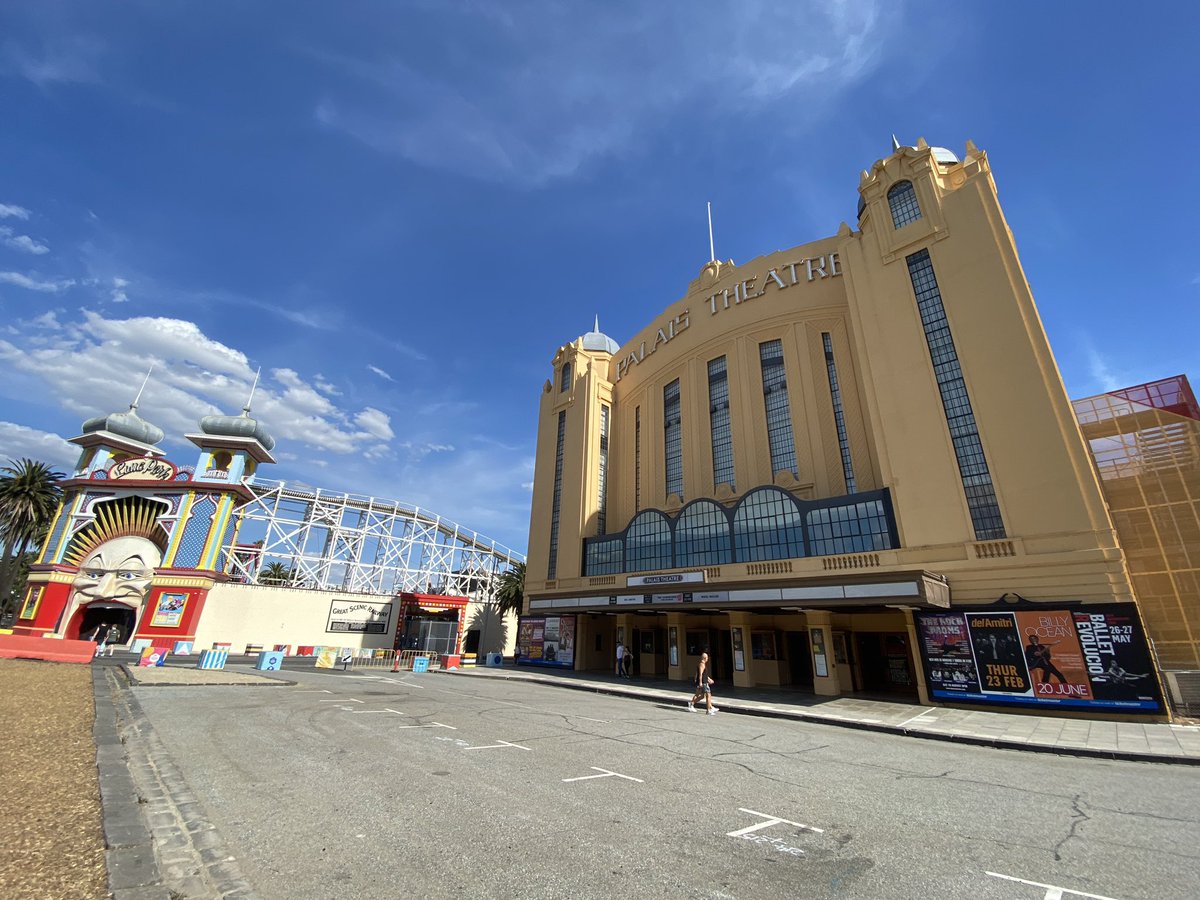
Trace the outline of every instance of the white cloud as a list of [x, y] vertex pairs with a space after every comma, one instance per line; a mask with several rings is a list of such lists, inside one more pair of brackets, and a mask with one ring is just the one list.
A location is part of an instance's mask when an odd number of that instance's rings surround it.
[[29, 210], [16, 205], [4, 204], [0, 203], [0, 218], [7, 218], [12, 217], [24, 220], [28, 220], [31, 214]]
[[12, 41], [6, 42], [0, 50], [0, 66], [19, 75], [42, 88], [55, 84], [86, 83], [97, 83], [101, 81], [97, 63], [105, 48], [99, 40], [85, 36], [69, 36], [48, 41], [36, 51], [31, 51]]
[[76, 282], [72, 279], [52, 281], [40, 281], [34, 278], [16, 272], [6, 271], [0, 271], [0, 283], [6, 283], [37, 292], [50, 293], [59, 293], [74, 285]]
[[[617, 157], [645, 146], [658, 131], [674, 127], [668, 117], [681, 112], [692, 118], [736, 112], [739, 123], [755, 112], [778, 109], [772, 128], [779, 134], [814, 127], [816, 98], [826, 105], [878, 65], [886, 35], [875, 3], [834, 0], [743, 0], [727, 14], [706, 16], [673, 4], [630, 3], [618, 11], [609, 4], [564, 6], [551, 0], [535, 0], [479, 29], [479, 4], [439, 5], [415, 14], [436, 17], [428, 31], [447, 35], [458, 64], [431, 66], [422, 71], [398, 55], [372, 58], [371, 53], [313, 54], [357, 82], [347, 89], [328, 88], [314, 106], [314, 120], [322, 127], [345, 133], [376, 150], [423, 165], [493, 181], [535, 186], [571, 176], [595, 159]], [[785, 115], [790, 103], [797, 114]]]
[[387, 441], [393, 438], [394, 434], [390, 426], [390, 417], [379, 410], [371, 407], [367, 407], [355, 415], [354, 422], [365, 433], [381, 440]]
[[[0, 383], [0, 389], [18, 397], [39, 388], [63, 409], [83, 418], [123, 407], [130, 402], [151, 362], [156, 366], [139, 407], [139, 414], [165, 430], [168, 442], [180, 443], [181, 435], [195, 431], [199, 418], [214, 412], [234, 413], [245, 403], [255, 374], [244, 353], [206, 336], [194, 322], [162, 317], [111, 319], [86, 309], [79, 320], [68, 321], [52, 316], [17, 323], [13, 341], [0, 340], [0, 364], [10, 375]], [[261, 383], [253, 401], [254, 414], [278, 441], [346, 455], [372, 449], [393, 436], [387, 415], [369, 406], [356, 411], [338, 408], [293, 369], [272, 369], [273, 383]]]
[[41, 255], [49, 252], [49, 247], [36, 241], [27, 235], [18, 235], [14, 237], [5, 237], [4, 244], [10, 248], [36, 255]]
[[128, 302], [128, 297], [124, 289], [131, 283], [127, 280], [119, 277], [112, 278], [112, 288], [110, 294], [110, 299], [115, 303]]
[[389, 382], [395, 382], [395, 379], [388, 373], [382, 369], [376, 366], [368, 364], [366, 368], [373, 373]]
[[313, 380], [317, 389], [330, 396], [341, 396], [342, 392], [340, 391], [322, 375], [318, 373]]
[[1085, 342], [1085, 351], [1088, 362], [1088, 369], [1091, 376], [1104, 392], [1116, 390], [1128, 386], [1129, 382], [1117, 372], [1113, 372], [1113, 366], [1110, 360], [1101, 354], [1090, 342]]
[[45, 462], [50, 465], [68, 472], [72, 470], [79, 456], [80, 450], [58, 435], [38, 430], [21, 425], [0, 420], [0, 460], [5, 464], [11, 459], [28, 458]]

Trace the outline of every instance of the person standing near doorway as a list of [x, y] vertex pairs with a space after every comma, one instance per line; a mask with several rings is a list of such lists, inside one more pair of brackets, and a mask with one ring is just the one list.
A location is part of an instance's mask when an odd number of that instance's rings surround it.
[[618, 640], [616, 647], [616, 674], [619, 678], [625, 674], [624, 658], [626, 653], [626, 650], [622, 641]]
[[702, 697], [705, 701], [707, 714], [711, 716], [720, 710], [713, 706], [711, 689], [715, 681], [710, 675], [709, 654], [705, 652], [701, 654], [695, 680], [695, 690], [692, 698], [688, 700], [687, 709], [692, 712], [697, 711], [695, 705]]

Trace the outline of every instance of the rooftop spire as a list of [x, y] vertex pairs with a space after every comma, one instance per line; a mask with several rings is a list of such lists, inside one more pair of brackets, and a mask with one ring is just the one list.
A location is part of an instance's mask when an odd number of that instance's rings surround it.
[[249, 396], [243, 408], [243, 416], [249, 417], [252, 401], [261, 372], [261, 365], [257, 371], [251, 388]]
[[594, 328], [594, 332], [599, 333], [600, 331], [598, 321], [598, 314], [596, 314]]
[[135, 412], [137, 408], [144, 389], [154, 368], [154, 364], [152, 363], [147, 372], [142, 384], [129, 408], [129, 412]]
[[892, 136], [892, 140], [893, 152], [899, 151], [902, 148], [895, 134], [893, 132]]

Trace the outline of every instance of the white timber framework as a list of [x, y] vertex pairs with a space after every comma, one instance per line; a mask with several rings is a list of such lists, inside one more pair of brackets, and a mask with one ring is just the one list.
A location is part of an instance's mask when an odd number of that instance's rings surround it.
[[278, 482], [260, 481], [247, 485], [255, 497], [234, 511], [239, 520], [238, 544], [226, 556], [224, 571], [236, 581], [385, 596], [409, 592], [488, 598], [494, 596], [499, 576], [525, 559], [524, 555], [431, 512], [396, 502]]

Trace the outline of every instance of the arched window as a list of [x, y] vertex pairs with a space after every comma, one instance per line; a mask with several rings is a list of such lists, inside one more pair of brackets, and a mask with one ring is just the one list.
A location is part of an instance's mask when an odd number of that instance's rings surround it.
[[894, 227], [898, 229], [922, 217], [915, 191], [911, 181], [902, 181], [893, 186], [889, 191], [887, 196], [891, 211]]
[[564, 362], [560, 372], [560, 392], [567, 392], [571, 386], [572, 372], [572, 367], [570, 362]]
[[675, 535], [676, 567], [719, 565], [732, 562], [732, 549], [728, 519], [723, 508], [713, 501], [701, 500], [690, 505], [682, 511], [677, 521]]
[[784, 491], [773, 488], [760, 488], [747, 494], [740, 503], [734, 517], [735, 561], [747, 562], [805, 557], [802, 516], [795, 500]]
[[660, 511], [648, 510], [635, 517], [626, 531], [626, 572], [635, 572], [672, 568], [672, 540], [670, 522]]
[[216, 470], [225, 472], [229, 471], [232, 461], [232, 454], [227, 451], [222, 450], [213, 453], [211, 467]]

